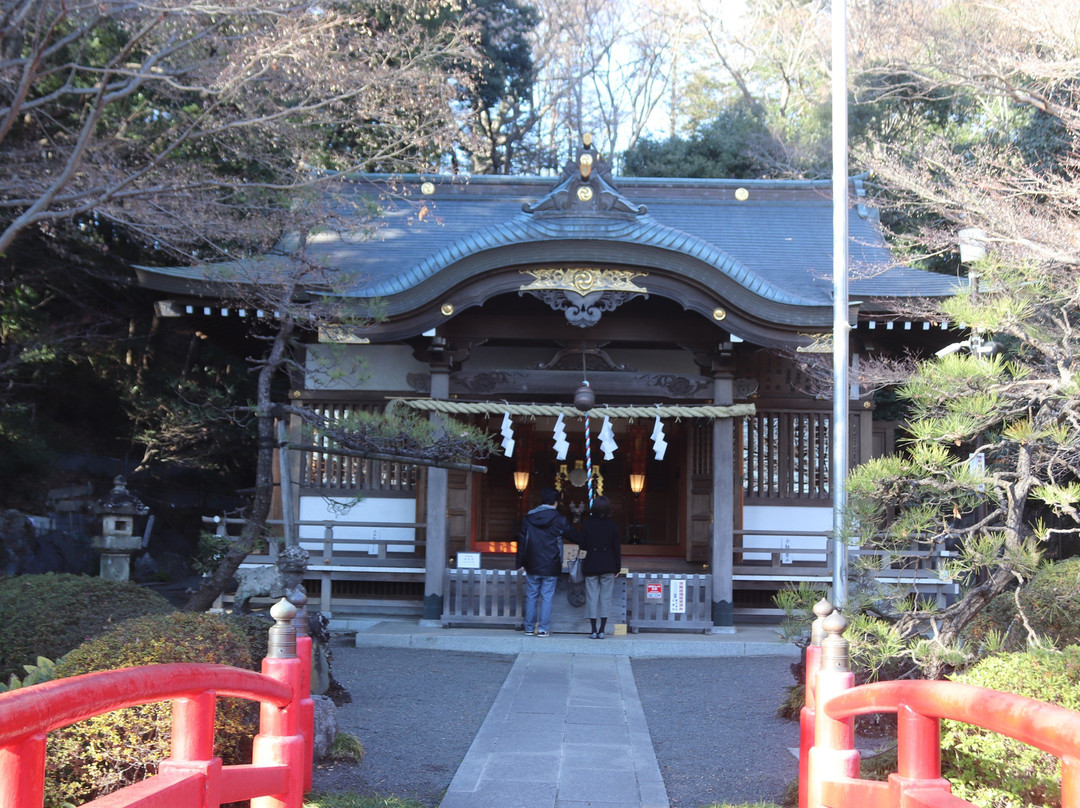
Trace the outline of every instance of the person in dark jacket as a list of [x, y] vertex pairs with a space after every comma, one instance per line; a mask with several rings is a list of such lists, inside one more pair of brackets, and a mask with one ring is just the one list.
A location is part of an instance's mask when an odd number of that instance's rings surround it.
[[541, 504], [525, 516], [518, 540], [517, 567], [526, 571], [526, 597], [524, 627], [526, 636], [548, 637], [549, 632], [554, 594], [558, 578], [563, 569], [563, 540], [576, 540], [576, 535], [567, 519], [556, 509], [560, 496], [556, 488], [549, 487], [543, 489], [540, 496]]
[[594, 501], [589, 517], [583, 522], [580, 533], [580, 545], [579, 552], [582, 556], [582, 570], [585, 577], [586, 597], [586, 615], [591, 621], [591, 639], [604, 639], [607, 621], [611, 615], [614, 581], [621, 568], [621, 539], [617, 525], [611, 514], [610, 500], [604, 496], [598, 496]]

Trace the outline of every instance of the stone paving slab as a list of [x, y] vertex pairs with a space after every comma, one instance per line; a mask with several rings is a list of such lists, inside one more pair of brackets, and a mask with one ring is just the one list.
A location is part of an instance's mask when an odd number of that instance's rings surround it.
[[670, 808], [639, 699], [628, 655], [581, 654], [534, 651], [519, 655], [473, 743], [439, 806], [444, 808]]

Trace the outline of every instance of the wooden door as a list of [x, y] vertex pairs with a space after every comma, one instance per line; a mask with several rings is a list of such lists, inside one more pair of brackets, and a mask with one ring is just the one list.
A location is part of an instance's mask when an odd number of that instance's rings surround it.
[[686, 500], [687, 530], [686, 561], [704, 563], [709, 561], [712, 538], [712, 496], [713, 486], [712, 463], [712, 421], [708, 419], [696, 419], [689, 430], [689, 438], [686, 442], [686, 464], [687, 472]]
[[447, 518], [448, 543], [447, 549], [451, 557], [458, 552], [465, 551], [470, 547], [472, 534], [472, 518], [474, 509], [472, 507], [472, 474], [466, 471], [452, 469], [448, 471]]

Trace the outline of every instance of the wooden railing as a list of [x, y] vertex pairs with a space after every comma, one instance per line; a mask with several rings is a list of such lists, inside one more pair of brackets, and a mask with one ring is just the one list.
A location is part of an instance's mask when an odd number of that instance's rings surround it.
[[[633, 633], [641, 629], [708, 631], [713, 627], [711, 575], [631, 573], [626, 576], [626, 625]], [[515, 627], [523, 624], [525, 597], [525, 575], [517, 570], [493, 570], [448, 568], [445, 573], [442, 624], [447, 627], [458, 625], [477, 625]]]
[[[171, 756], [159, 763], [158, 774], [87, 804], [104, 808], [217, 808], [226, 803], [250, 800], [252, 808], [301, 808], [303, 795], [312, 783], [313, 704], [310, 697], [311, 638], [299, 636], [293, 624], [298, 609], [283, 599], [271, 610], [276, 624], [270, 630], [270, 650], [259, 673], [223, 665], [175, 663], [97, 672], [49, 682], [0, 694], [0, 807], [25, 808], [43, 805], [46, 733], [92, 717], [133, 706], [172, 700]], [[255, 736], [251, 764], [223, 766], [221, 759], [213, 756], [215, 707], [217, 697], [237, 697], [261, 702], [259, 735]]]
[[[948, 681], [889, 681], [855, 687], [843, 633], [848, 622], [826, 602], [814, 607], [817, 614], [806, 662], [806, 700], [800, 723], [800, 808], [975, 808], [974, 804], [953, 795], [949, 781], [941, 776], [940, 720], [947, 719], [981, 727], [1043, 750], [1061, 759], [1061, 808], [1080, 808], [1080, 712], [1010, 693]], [[897, 715], [897, 769], [885, 782], [860, 779], [860, 754], [854, 747], [854, 715], [892, 713]]]
[[[331, 520], [302, 520], [295, 523], [298, 529], [314, 527], [323, 531], [320, 539], [301, 537], [298, 543], [312, 554], [312, 565], [339, 566], [361, 565], [400, 566], [415, 566], [416, 558], [423, 560], [426, 541], [422, 539], [382, 538], [367, 538], [343, 536], [339, 531], [357, 528], [426, 530], [426, 524], [415, 522], [390, 522]], [[246, 521], [242, 518], [215, 516], [202, 518], [203, 525], [213, 528], [214, 535], [223, 538], [233, 537]], [[264, 552], [252, 553], [247, 559], [253, 563], [271, 563], [277, 560], [278, 540], [270, 540]], [[283, 528], [282, 520], [268, 520], [267, 525], [281, 532]]]
[[708, 632], [713, 628], [712, 605], [712, 576], [705, 574], [692, 575], [682, 574], [628, 573], [627, 578], [627, 624], [629, 630], [636, 633], [641, 629], [686, 630]]
[[517, 570], [491, 570], [448, 568], [445, 575], [442, 623], [446, 628], [455, 625], [499, 625], [512, 627], [523, 623], [525, 598], [525, 575]]
[[[319, 581], [318, 609], [325, 614], [333, 614], [333, 581], [370, 579], [421, 580], [425, 571], [426, 540], [418, 538], [407, 540], [399, 538], [363, 538], [342, 536], [340, 531], [358, 528], [427, 530], [425, 523], [337, 521], [297, 521], [297, 528], [318, 528], [323, 535], [319, 539], [301, 538], [299, 544], [311, 554], [305, 578]], [[232, 537], [242, 528], [245, 519], [218, 516], [202, 518], [203, 524], [212, 528], [217, 537]], [[278, 554], [278, 541], [269, 541], [266, 551], [249, 554], [241, 568], [247, 569], [274, 564]], [[268, 526], [284, 529], [281, 520], [268, 520]]]
[[[418, 522], [370, 522], [335, 520], [299, 521], [298, 528], [317, 528], [322, 538], [303, 538], [300, 545], [312, 553], [306, 578], [319, 581], [319, 610], [333, 614], [334, 581], [404, 582], [407, 586], [418, 586], [425, 576], [426, 525]], [[812, 583], [827, 587], [832, 581], [832, 547], [829, 531], [767, 530], [735, 530], [738, 546], [734, 550], [733, 578], [737, 589], [775, 590], [793, 583]], [[878, 578], [881, 582], [903, 587], [944, 605], [959, 589], [944, 573], [943, 565], [952, 554], [948, 551], [920, 549], [915, 545], [903, 551], [887, 551], [861, 547], [849, 548], [849, 558], [876, 557], [886, 559]], [[390, 538], [352, 538], [341, 534], [354, 528], [394, 530], [403, 528], [417, 531], [417, 539], [409, 541]], [[218, 536], [233, 536], [245, 524], [242, 518], [203, 517], [203, 523]], [[243, 566], [248, 568], [275, 563], [278, 544], [271, 540], [266, 551], [249, 555]], [[782, 613], [777, 608], [766, 606], [740, 607], [739, 612], [774, 616]], [[817, 542], [815, 547], [798, 547], [799, 539]], [[279, 519], [267, 523], [280, 532], [283, 526]], [[628, 598], [634, 598], [634, 591], [627, 589]], [[516, 544], [509, 542], [504, 549], [510, 549]], [[385, 606], [391, 601], [378, 601]]]
[[[735, 534], [743, 545], [734, 550], [733, 578], [737, 583], [763, 585], [790, 582], [820, 583], [827, 586], [831, 581], [834, 546], [828, 531], [735, 530]], [[874, 559], [881, 568], [877, 578], [880, 582], [909, 588], [921, 595], [934, 597], [940, 605], [945, 605], [947, 598], [958, 591], [957, 584], [946, 575], [945, 564], [955, 553], [939, 548], [927, 549], [914, 542], [909, 548], [889, 550], [860, 546], [848, 547], [849, 563], [864, 558]], [[818, 540], [817, 546], [808, 547], [791, 546], [782, 539], [798, 539]]]

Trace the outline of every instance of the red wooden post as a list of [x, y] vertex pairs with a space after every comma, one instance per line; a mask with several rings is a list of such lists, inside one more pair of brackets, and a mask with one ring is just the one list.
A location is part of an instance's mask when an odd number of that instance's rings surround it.
[[216, 698], [215, 692], [208, 691], [195, 696], [173, 700], [171, 753], [170, 759], [180, 761], [207, 761], [213, 756]]
[[821, 644], [824, 634], [821, 621], [833, 611], [832, 605], [823, 598], [812, 608], [816, 617], [812, 624], [810, 644], [807, 648], [805, 658], [804, 705], [800, 711], [799, 788], [799, 808], [807, 808], [809, 752], [814, 740], [815, 712], [815, 696], [816, 678], [820, 665]]
[[314, 702], [311, 696], [311, 685], [313, 641], [310, 635], [306, 592], [302, 585], [289, 594], [290, 601], [296, 606], [297, 614], [293, 621], [296, 632], [296, 651], [301, 667], [300, 723], [305, 743], [304, 791], [310, 791], [313, 785]]
[[1072, 756], [1063, 756], [1061, 760], [1062, 764], [1060, 800], [1061, 798], [1061, 808], [1080, 808], [1080, 758]]
[[44, 799], [44, 785], [46, 738], [45, 732], [37, 732], [13, 744], [0, 747], [0, 808], [24, 808], [24, 806], [42, 806]]
[[821, 622], [826, 636], [822, 641], [820, 666], [816, 677], [815, 696], [815, 739], [808, 756], [807, 808], [824, 808], [823, 782], [859, 777], [859, 754], [854, 747], [854, 722], [852, 717], [837, 720], [830, 717], [821, 709], [831, 697], [854, 687], [854, 677], [850, 670], [847, 641], [841, 636], [848, 623], [839, 611], [835, 611]]
[[299, 701], [302, 696], [301, 664], [296, 655], [296, 634], [292, 621], [296, 614], [296, 608], [284, 598], [270, 610], [277, 624], [271, 628], [268, 653], [262, 664], [262, 673], [290, 685], [294, 698], [282, 709], [263, 701], [260, 711], [260, 731], [253, 743], [253, 765], [258, 766], [284, 766], [288, 768], [287, 787], [282, 793], [251, 799], [251, 808], [302, 808], [304, 777], [305, 742], [300, 730], [300, 712]]
[[310, 636], [297, 637], [297, 656], [300, 661], [301, 673], [301, 693], [304, 694], [300, 700], [300, 714], [301, 734], [305, 741], [304, 762], [304, 791], [310, 791], [313, 785], [313, 752], [314, 730], [314, 702], [310, 694], [313, 646], [313, 642]]
[[894, 805], [901, 805], [906, 792], [918, 789], [925, 799], [935, 792], [945, 795], [951, 795], [951, 783], [941, 777], [940, 752], [940, 719], [920, 714], [902, 702], [898, 705], [897, 714], [898, 728], [897, 771], [889, 776], [890, 790]]
[[941, 778], [940, 757], [940, 719], [921, 715], [902, 702], [897, 710], [898, 732], [898, 763], [897, 767], [899, 776], [908, 779], [931, 780]]
[[173, 699], [171, 754], [159, 764], [159, 775], [198, 773], [203, 779], [202, 799], [197, 808], [219, 808], [221, 801], [222, 760], [213, 755], [215, 724], [216, 692], [206, 691], [195, 696]]

